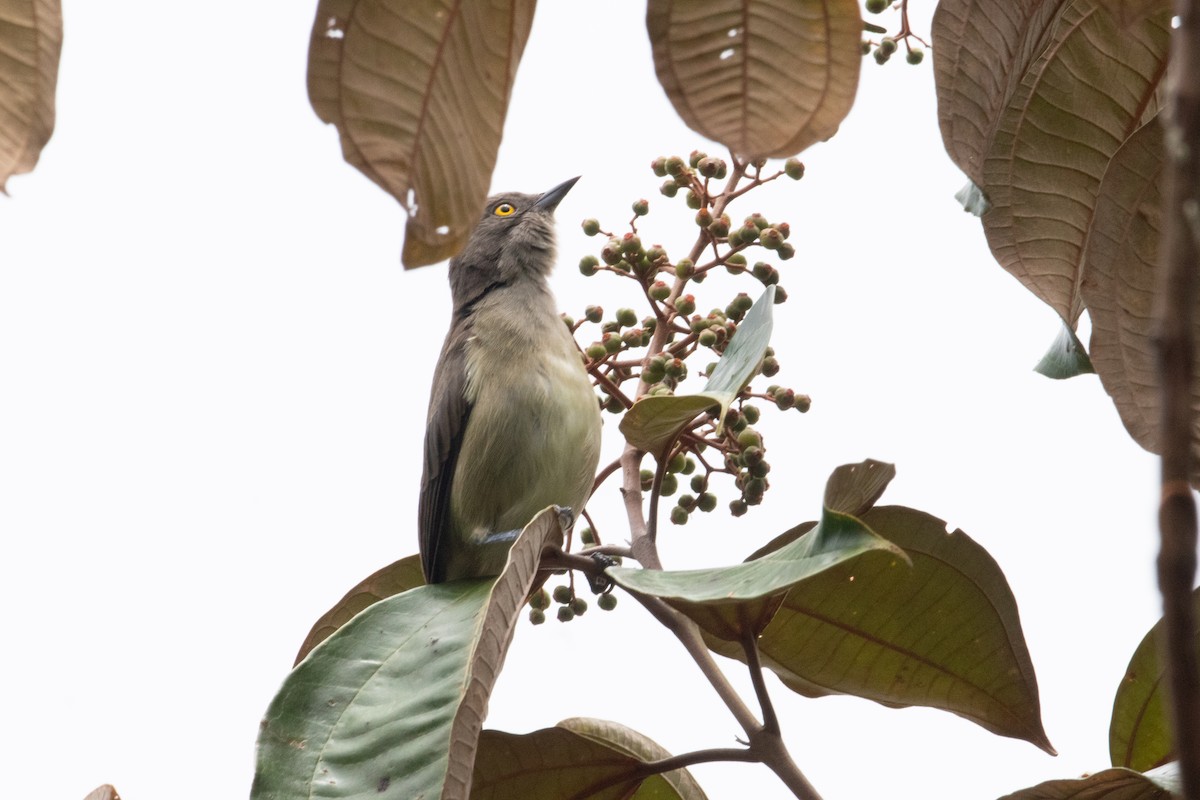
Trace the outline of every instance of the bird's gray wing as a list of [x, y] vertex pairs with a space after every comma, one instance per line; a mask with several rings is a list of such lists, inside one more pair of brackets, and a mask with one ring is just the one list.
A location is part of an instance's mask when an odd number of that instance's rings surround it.
[[419, 543], [423, 568], [427, 582], [436, 583], [446, 580], [446, 561], [453, 544], [450, 540], [450, 499], [457, 460], [472, 407], [465, 397], [466, 381], [465, 343], [472, 333], [465, 315], [455, 319], [445, 341], [434, 375], [424, 446], [424, 470], [419, 501]]

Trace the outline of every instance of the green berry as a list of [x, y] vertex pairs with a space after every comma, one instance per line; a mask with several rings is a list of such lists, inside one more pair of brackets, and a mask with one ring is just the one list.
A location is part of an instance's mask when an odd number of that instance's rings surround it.
[[686, 167], [682, 159], [676, 156], [671, 156], [666, 161], [664, 165], [666, 173], [674, 177], [683, 173]]
[[807, 395], [797, 395], [795, 398], [795, 408], [802, 413], [807, 413], [811, 406], [811, 398]]
[[714, 224], [714, 219], [711, 213], [708, 209], [700, 209], [695, 216], [695, 222], [699, 227], [708, 228]]
[[735, 517], [739, 517], [745, 514], [748, 511], [746, 502], [740, 499], [735, 499], [729, 503], [730, 514]]
[[700, 196], [693, 190], [689, 189], [686, 194], [685, 198], [687, 206], [692, 209], [697, 210], [701, 208], [702, 204]]
[[781, 286], [777, 286], [774, 300], [774, 304], [781, 304], [787, 301], [788, 295], [786, 290]]
[[597, 605], [601, 610], [608, 611], [615, 609], [617, 602], [617, 597], [611, 593], [606, 593], [599, 596], [597, 600]]
[[761, 231], [759, 238], [760, 244], [765, 248], [769, 250], [777, 250], [785, 243], [782, 234], [775, 228], [769, 227]]
[[682, 471], [686, 463], [686, 456], [681, 452], [677, 452], [669, 460], [667, 468], [670, 473], [678, 473]]
[[778, 257], [782, 260], [790, 260], [795, 254], [795, 247], [789, 243], [785, 242], [777, 249]]
[[671, 509], [670, 516], [670, 521], [676, 525], [684, 525], [687, 523], [689, 515], [685, 509], [679, 506], [675, 506]]
[[795, 158], [789, 158], [785, 163], [784, 167], [785, 173], [790, 179], [798, 181], [804, 177], [805, 171], [805, 167], [804, 163]]
[[667, 197], [671, 198], [676, 196], [679, 190], [679, 186], [672, 180], [666, 180], [660, 187], [660, 193]]
[[730, 228], [730, 223], [728, 215], [722, 214], [720, 218], [712, 221], [707, 227], [710, 233], [715, 237], [722, 238], [728, 235]]
[[592, 361], [599, 361], [603, 359], [608, 355], [608, 351], [602, 343], [597, 342], [588, 346], [584, 354]]
[[583, 527], [579, 533], [581, 543], [588, 546], [594, 545], [596, 542], [596, 538], [595, 533], [591, 527]]
[[621, 337], [613, 333], [605, 333], [602, 338], [601, 341], [608, 354], [616, 353], [620, 351], [622, 343]]
[[717, 336], [715, 332], [710, 329], [706, 329], [698, 335], [698, 341], [701, 346], [710, 348], [717, 344]]
[[598, 220], [593, 218], [587, 218], [582, 221], [581, 226], [584, 233], [589, 237], [594, 236], [600, 232], [600, 224]]
[[531, 597], [528, 602], [531, 608], [536, 609], [545, 609], [549, 607], [550, 603], [550, 596], [543, 587]]
[[647, 214], [649, 210], [649, 205], [647, 199], [639, 199], [632, 204], [632, 211], [637, 216], [643, 216]]
[[923, 61], [924, 55], [924, 51], [920, 48], [913, 47], [906, 53], [906, 62], [912, 65], [918, 65]]
[[541, 625], [547, 620], [543, 610], [535, 608], [531, 608], [528, 615], [530, 623], [534, 625]]
[[557, 615], [557, 619], [561, 622], [568, 622], [575, 618], [575, 612], [567, 605], [563, 605], [558, 608]]
[[671, 496], [678, 490], [678, 481], [674, 474], [664, 474], [660, 489], [661, 496]]
[[762, 439], [760, 434], [752, 428], [746, 428], [738, 434], [738, 443], [742, 448], [757, 447], [762, 447]]
[[697, 168], [702, 161], [707, 158], [707, 154], [702, 151], [697, 150], [693, 150], [689, 157], [689, 165], [693, 168]]
[[588, 604], [584, 598], [576, 597], [570, 601], [569, 607], [576, 616], [581, 616], [587, 612]]
[[877, 47], [873, 54], [874, 60], [880, 65], [884, 64], [890, 59], [890, 54], [885, 52], [882, 47]]
[[775, 357], [768, 357], [763, 360], [760, 370], [763, 376], [768, 377], [772, 377], [778, 373], [781, 366]]
[[585, 309], [585, 317], [589, 323], [599, 323], [603, 318], [603, 310], [602, 306], [596, 305], [588, 305]]
[[720, 159], [706, 157], [698, 161], [695, 167], [705, 178], [715, 178], [720, 171], [722, 163]]
[[696, 467], [696, 463], [691, 457], [685, 457], [684, 464], [680, 472], [685, 475], [689, 475], [693, 473]]
[[693, 476], [690, 482], [690, 487], [693, 492], [700, 494], [706, 491], [707, 485], [707, 475], [702, 475], [698, 474]]
[[651, 168], [654, 174], [659, 177], [665, 177], [667, 174], [666, 163], [667, 159], [664, 157], [657, 157], [651, 163]]
[[615, 319], [618, 324], [623, 327], [630, 327], [637, 324], [636, 312], [632, 309], [628, 308], [619, 308], [615, 314]]
[[593, 276], [598, 270], [599, 261], [595, 255], [586, 255], [579, 261], [579, 269], [582, 274], [586, 276]]
[[568, 604], [573, 596], [569, 586], [565, 585], [559, 585], [554, 588], [552, 595], [553, 599], [556, 603], [563, 604]]
[[694, 313], [695, 309], [695, 299], [693, 295], [689, 294], [677, 298], [675, 302], [675, 308], [678, 313], [684, 315], [688, 315]]
[[670, 287], [663, 281], [657, 281], [648, 288], [648, 293], [651, 298], [657, 301], [664, 301], [668, 299], [671, 291]]
[[646, 469], [641, 469], [639, 476], [642, 491], [647, 491], [652, 487], [654, 476], [653, 471]]
[[888, 56], [896, 52], [897, 46], [896, 40], [888, 36], [881, 39], [878, 49]]
[[640, 239], [636, 234], [628, 233], [622, 237], [620, 244], [620, 251], [624, 254], [639, 254], [643, 252], [642, 244]]
[[714, 510], [717, 504], [717, 498], [715, 494], [707, 492], [703, 492], [697, 497], [696, 504], [699, 509], [704, 513], [708, 513]]
[[872, 14], [877, 14], [881, 13], [891, 5], [891, 0], [866, 0], [866, 10]]

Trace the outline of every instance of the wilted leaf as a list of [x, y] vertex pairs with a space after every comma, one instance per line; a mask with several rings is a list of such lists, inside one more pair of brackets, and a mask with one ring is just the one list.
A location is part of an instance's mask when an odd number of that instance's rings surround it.
[[[1162, 128], [1156, 120], [1138, 130], [1115, 155], [1102, 183], [1096, 209], [1096, 219], [1086, 252], [1087, 273], [1082, 289], [1092, 322], [1091, 347], [1093, 365], [1131, 437], [1149, 451], [1159, 452], [1160, 385], [1152, 340], [1154, 296], [1157, 282], [1162, 215], [1160, 189], [1163, 155]], [[1200, 415], [1193, 426], [1193, 458], [1200, 456]], [[1192, 383], [1192, 406], [1200, 413], [1200, 374]], [[1194, 330], [1200, 336], [1200, 312], [1193, 319]]]
[[764, 357], [772, 333], [775, 286], [769, 286], [746, 314], [714, 369], [703, 390], [699, 393], [669, 396], [646, 396], [637, 401], [622, 418], [619, 428], [629, 442], [643, 451], [659, 455], [672, 443], [686, 425], [702, 413], [715, 407], [720, 409], [719, 419], [722, 420], [731, 403], [745, 385], [756, 373]]
[[1005, 796], [999, 800], [1170, 800], [1174, 797], [1182, 797], [1182, 786], [1176, 765], [1172, 764], [1145, 774], [1118, 768], [1105, 770], [1080, 779], [1070, 780], [1053, 780]]
[[688, 772], [682, 769], [660, 775], [647, 776], [643, 769], [645, 763], [670, 757], [670, 753], [645, 736], [617, 723], [592, 719], [574, 718], [560, 722], [557, 726], [522, 735], [487, 730], [481, 736], [473, 783], [472, 800], [487, 800], [572, 798], [576, 800], [703, 800], [706, 796]]
[[814, 529], [763, 557], [733, 566], [694, 570], [668, 571], [627, 568], [610, 568], [606, 573], [628, 591], [659, 598], [693, 620], [705, 631], [715, 637], [735, 642], [762, 631], [775, 613], [787, 590], [863, 553], [874, 550], [882, 551], [882, 561], [903, 565], [908, 558], [898, 547], [879, 536], [855, 517], [825, 508], [820, 523]]
[[323, 642], [291, 672], [271, 704], [261, 727], [252, 800], [291, 800], [319, 795], [324, 798], [376, 798], [389, 789], [395, 797], [468, 798], [477, 744], [492, 687], [501, 668], [520, 610], [535, 578], [543, 547], [561, 545], [561, 531], [556, 510], [547, 508], [530, 522], [514, 544], [503, 574], [494, 579], [466, 580], [419, 587], [372, 604]]
[[[1175, 757], [1171, 727], [1165, 704], [1165, 669], [1159, 657], [1164, 644], [1162, 619], [1148, 632], [1134, 652], [1115, 697], [1109, 735], [1110, 754], [1113, 766], [1143, 771], [1163, 765]], [[1200, 591], [1193, 591], [1193, 613], [1200, 613]], [[1200, 654], [1200, 632], [1196, 632], [1194, 638], [1195, 647]]]
[[983, 183], [983, 162], [992, 141], [1001, 112], [1031, 62], [1045, 46], [1044, 37], [1060, 9], [1069, 0], [939, 0], [932, 20], [933, 64], [939, 120], [944, 145], [953, 162], [977, 184]]
[[[926, 706], [953, 712], [995, 733], [1026, 740], [1049, 752], [1054, 753], [1042, 727], [1036, 678], [1022, 632], [1015, 600], [997, 563], [960, 529], [948, 534], [944, 521], [922, 512], [898, 506], [874, 507], [861, 515], [864, 524], [908, 553], [912, 568], [897, 569], [898, 564], [885, 553], [869, 552], [838, 564], [792, 588], [758, 641], [762, 660], [793, 690], [810, 697], [848, 693], [890, 706]], [[778, 552], [803, 540], [812, 522], [786, 533], [755, 554]], [[710, 646], [724, 655], [741, 659], [739, 648], [709, 639]]]
[[392, 563], [369, 576], [353, 588], [314, 624], [296, 656], [295, 663], [299, 663], [313, 648], [369, 605], [412, 588], [425, 584], [419, 555], [413, 555]]
[[448, 259], [461, 248], [478, 216], [488, 190], [518, 64], [530, 32], [535, 0], [515, 0], [503, 3], [463, 3], [450, 0], [320, 0], [310, 40], [308, 82], [310, 102], [321, 119], [338, 127], [344, 157], [408, 209], [403, 261], [408, 268]]
[[8, 178], [32, 170], [53, 131], [55, 120], [55, 94], [62, 38], [62, 14], [59, 0], [0, 0], [0, 102], [0, 192], [4, 191]]
[[1072, 328], [1064, 322], [1057, 336], [1048, 351], [1034, 368], [1036, 372], [1052, 379], [1066, 379], [1096, 372], [1088, 355]]
[[1156, 90], [1166, 65], [1170, 15], [1160, 14], [1124, 28], [1094, 0], [1073, 0], [1065, 4], [1049, 34], [1045, 49], [1032, 61], [1002, 111], [984, 165], [982, 186], [992, 206], [982, 218], [989, 245], [1000, 264], [1073, 326], [1082, 311], [1083, 247], [1093, 221], [1093, 212], [1101, 178], [1120, 145], [1157, 110]]
[[692, 129], [746, 157], [786, 157], [833, 135], [853, 103], [862, 59], [860, 49], [863, 26], [858, 0], [649, 0], [646, 20], [658, 79], [682, 120]]

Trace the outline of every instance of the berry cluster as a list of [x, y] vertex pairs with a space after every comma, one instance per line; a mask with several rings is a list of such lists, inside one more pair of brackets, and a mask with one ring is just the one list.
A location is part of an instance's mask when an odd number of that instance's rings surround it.
[[[589, 607], [587, 601], [575, 594], [573, 579], [569, 584], [557, 585], [551, 593], [542, 587], [528, 599], [530, 623], [540, 625], [546, 621], [546, 613], [552, 601], [558, 605], [556, 616], [560, 622], [568, 622], [586, 613]], [[607, 590], [597, 598], [597, 604], [602, 610], [611, 611], [617, 606], [617, 597]], [[589, 539], [590, 529], [585, 528], [583, 538], [585, 542]]]
[[[888, 35], [887, 29], [867, 22], [864, 26], [868, 32], [886, 34], [877, 41], [867, 39], [862, 42], [862, 55], [872, 54], [877, 64], [883, 65], [898, 51], [900, 42], [904, 44], [906, 53], [905, 60], [912, 65], [920, 64], [925, 56], [923, 47], [929, 47], [926, 42], [914, 34], [909, 25], [908, 16], [908, 0], [899, 0], [901, 19], [901, 27], [897, 33]], [[877, 15], [893, 7], [895, 0], [866, 0], [865, 7], [869, 13]]]
[[[585, 219], [581, 225], [586, 235], [606, 237], [598, 255], [585, 255], [578, 266], [586, 277], [605, 272], [635, 282], [652, 313], [641, 316], [631, 308], [620, 308], [609, 318], [600, 306], [589, 306], [579, 320], [564, 315], [564, 320], [574, 335], [587, 324], [598, 326], [597, 337], [583, 349], [603, 410], [620, 415], [642, 396], [674, 394], [693, 372], [709, 375], [755, 300], [744, 291], [705, 314], [697, 312], [698, 300], [689, 290], [718, 268], [775, 288], [775, 303], [786, 301], [778, 267], [768, 259], [784, 262], [796, 256], [788, 222], [774, 222], [755, 212], [735, 224], [728, 210], [732, 201], [751, 189], [783, 176], [799, 181], [804, 175], [803, 163], [789, 158], [777, 172], [764, 172], [766, 160], [728, 162], [696, 150], [687, 160], [677, 156], [655, 158], [650, 166], [657, 176], [666, 178], [659, 191], [668, 198], [681, 197], [693, 212], [698, 231], [695, 243], [686, 257], [672, 258], [661, 245], [643, 243], [637, 223], [650, 212], [650, 202], [642, 198], [633, 203], [628, 232], [618, 235], [604, 230], [597, 219]], [[690, 476], [691, 493], [680, 494], [669, 516], [674, 523], [683, 525], [694, 510], [713, 511], [719, 502], [710, 487], [713, 473], [730, 474], [740, 495], [728, 505], [734, 516], [761, 502], [768, 485], [763, 437], [752, 427], [761, 413], [750, 401], [758, 397], [782, 409], [808, 410], [810, 399], [787, 388], [772, 385], [763, 392], [745, 388], [723, 421], [713, 414], [699, 420], [683, 433], [659, 471], [657, 494], [671, 498], [679, 491], [680, 476]], [[758, 370], [765, 377], [771, 378], [781, 369], [775, 353], [769, 350]], [[643, 489], [654, 490], [655, 471], [642, 471]], [[701, 370], [695, 366], [695, 356], [707, 353], [715, 358]]]

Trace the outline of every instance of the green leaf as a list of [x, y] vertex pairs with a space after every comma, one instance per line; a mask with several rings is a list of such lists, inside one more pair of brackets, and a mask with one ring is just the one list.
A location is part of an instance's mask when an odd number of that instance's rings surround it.
[[827, 482], [823, 507], [852, 516], [860, 516], [876, 503], [896, 474], [895, 465], [869, 459], [861, 463], [845, 465], [836, 468]]
[[1176, 764], [1171, 764], [1144, 774], [1121, 768], [1107, 769], [1080, 779], [1053, 780], [1005, 796], [999, 800], [1172, 800], [1177, 797], [1182, 797], [1182, 785]]
[[1062, 328], [1049, 349], [1035, 368], [1036, 372], [1052, 379], [1065, 379], [1096, 372], [1085, 349], [1072, 328], [1064, 322]]
[[638, 400], [622, 418], [619, 428], [629, 442], [645, 452], [660, 455], [672, 444], [682, 430], [700, 414], [719, 407], [720, 413], [718, 419], [722, 421], [731, 403], [756, 373], [763, 360], [772, 333], [775, 286], [769, 286], [754, 304], [739, 325], [702, 391], [698, 393], [669, 396], [645, 396]]
[[368, 606], [394, 595], [425, 584], [419, 555], [412, 555], [397, 561], [377, 571], [359, 583], [321, 617], [314, 624], [296, 656], [295, 663], [299, 663], [314, 647]]
[[[899, 505], [868, 509], [861, 518], [865, 525], [904, 550], [911, 560], [911, 569], [897, 569], [897, 563], [885, 553], [869, 551], [854, 559], [845, 561], [792, 588], [758, 641], [762, 659], [792, 690], [812, 698], [836, 693], [858, 696], [893, 707], [924, 706], [950, 711], [995, 733], [1027, 740], [1050, 753], [1054, 752], [1042, 728], [1036, 679], [1022, 632], [1016, 602], [996, 562], [960, 529], [948, 534], [944, 520]], [[780, 552], [804, 539], [812, 522], [780, 536], [763, 550]], [[710, 640], [710, 646], [724, 655], [741, 659], [740, 647]]]
[[528, 524], [512, 547], [504, 572], [495, 579], [458, 581], [419, 587], [372, 604], [322, 642], [289, 675], [270, 706], [261, 727], [252, 800], [292, 800], [296, 798], [378, 798], [386, 789], [392, 796], [467, 800], [475, 755], [492, 685], [500, 670], [522, 606], [536, 576], [543, 548], [562, 545], [557, 511], [549, 507]]
[[686, 769], [648, 776], [644, 769], [645, 763], [668, 758], [670, 753], [645, 736], [617, 723], [594, 719], [574, 718], [560, 722], [557, 726], [522, 735], [487, 730], [481, 736], [473, 783], [472, 800], [507, 800], [511, 798], [554, 800], [569, 797], [575, 800], [703, 800], [707, 797]]
[[[1146, 635], [1136, 649], [1115, 696], [1109, 734], [1109, 746], [1113, 766], [1143, 771], [1163, 765], [1176, 757], [1164, 692], [1165, 667], [1159, 657], [1164, 644], [1163, 622], [1161, 618]], [[1200, 589], [1193, 592], [1193, 613], [1200, 614]], [[1194, 640], [1196, 651], [1200, 654], [1200, 632], [1196, 632]]]
[[0, 53], [3, 57], [2, 78], [0, 82], [0, 193], [4, 192], [7, 181], [12, 175], [31, 172], [54, 129], [56, 84], [62, 40], [62, 14], [59, 0], [19, 0], [5, 3], [0, 8]]
[[991, 207], [982, 189], [971, 180], [955, 194], [955, 198], [959, 201], [965, 211], [979, 217], [986, 213]]
[[1085, 278], [1084, 247], [1094, 223], [1094, 210], [1101, 180], [1114, 154], [1132, 134], [1158, 111], [1158, 84], [1167, 62], [1170, 13], [1157, 14], [1124, 28], [1094, 0], [1075, 0], [1064, 3], [1029, 69], [1008, 77], [1008, 83], [1017, 87], [1002, 110], [984, 164], [982, 185], [993, 207], [982, 218], [987, 241], [997, 261], [1071, 325], [1078, 320], [1084, 305], [1080, 290]]
[[308, 71], [308, 98], [320, 119], [338, 128], [344, 158], [404, 205], [409, 214], [402, 258], [406, 268], [435, 263], [454, 255], [466, 241], [487, 195], [516, 72], [532, 25], [535, 0], [515, 0], [503, 3], [461, 3], [450, 0], [320, 0], [310, 40]]
[[[901, 549], [879, 536], [855, 517], [826, 508], [817, 527], [762, 558], [734, 566], [682, 571], [667, 571], [612, 567], [606, 572], [622, 587], [637, 594], [658, 597], [697, 623], [703, 630], [720, 639], [741, 642], [747, 634], [757, 635], [770, 622], [787, 590], [867, 551], [881, 551], [882, 560], [898, 565], [908, 560]], [[864, 470], [863, 474], [875, 481], [875, 475]]]
[[746, 157], [787, 157], [832, 136], [849, 110], [856, 94], [861, 62], [860, 46], [863, 27], [858, 0], [650, 0], [647, 7], [647, 25], [658, 79], [680, 117], [690, 128]]

